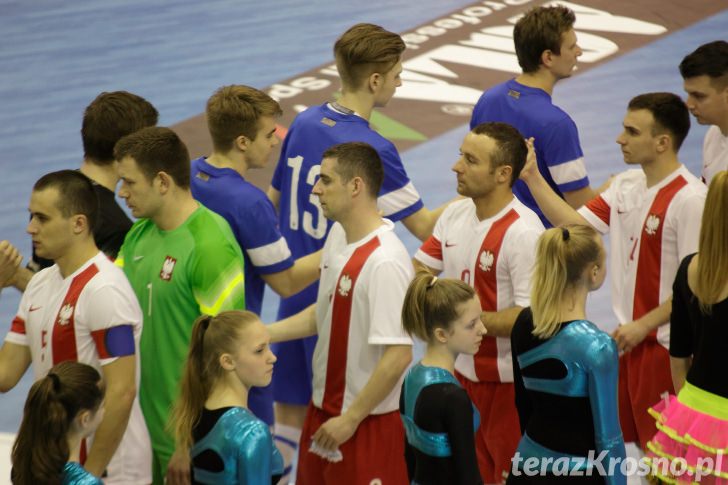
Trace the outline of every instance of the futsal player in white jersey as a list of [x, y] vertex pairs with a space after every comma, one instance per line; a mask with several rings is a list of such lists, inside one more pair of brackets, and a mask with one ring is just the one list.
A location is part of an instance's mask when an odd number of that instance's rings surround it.
[[351, 142], [333, 146], [323, 154], [320, 177], [313, 189], [327, 218], [335, 221], [323, 248], [320, 283], [316, 303], [299, 313], [269, 327], [272, 339], [278, 341], [319, 334], [313, 358], [313, 391], [301, 437], [296, 484], [301, 485], [341, 484], [344, 479], [349, 484], [407, 484], [407, 471], [404, 459], [404, 432], [398, 409], [399, 392], [403, 375], [412, 358], [411, 340], [404, 331], [401, 322], [402, 304], [413, 270], [408, 253], [393, 231], [393, 223], [378, 214], [377, 195], [384, 175], [381, 160], [375, 149], [366, 143]]
[[486, 483], [501, 483], [511, 468], [511, 460], [521, 436], [515, 403], [509, 334], [521, 309], [529, 305], [530, 281], [537, 240], [544, 228], [538, 216], [513, 195], [512, 187], [526, 161], [527, 145], [519, 131], [507, 123], [490, 122], [477, 125], [466, 136], [460, 148], [461, 155], [452, 170], [457, 174], [457, 190], [465, 199], [452, 203], [438, 219], [433, 234], [415, 254], [414, 266], [448, 278], [458, 278], [473, 286], [478, 294], [483, 312], [481, 318], [488, 332], [475, 356], [461, 354], [456, 361], [456, 374], [480, 412], [481, 423], [476, 433], [476, 449], [481, 475]]
[[684, 81], [684, 89], [688, 96], [685, 102], [699, 124], [710, 125], [704, 139], [703, 148], [703, 158], [702, 179], [708, 185], [717, 173], [728, 169], [728, 41], [718, 40], [700, 46], [681, 61], [679, 68]]
[[676, 95], [669, 93], [648, 93], [637, 96], [630, 101], [623, 123], [623, 130], [616, 140], [628, 165], [640, 165], [641, 169], [630, 169], [616, 176], [607, 190], [576, 211], [561, 201], [532, 169], [533, 164], [529, 163], [522, 175], [545, 214], [556, 225], [575, 223], [591, 225], [600, 232], [610, 234], [610, 261], [612, 306], [620, 325], [613, 335], [621, 352], [619, 376], [619, 413], [625, 442], [638, 442], [643, 449], [655, 430], [654, 421], [646, 410], [667, 393], [673, 393], [668, 350], [672, 286], [680, 261], [686, 256], [697, 251], [700, 223], [707, 190], [705, 186], [679, 162], [677, 153], [691, 125], [686, 104]]
[[138, 344], [142, 326], [142, 316], [138, 302], [124, 274], [95, 245], [92, 230], [97, 217], [98, 203], [91, 181], [78, 171], [64, 170], [45, 175], [36, 182], [30, 200], [31, 219], [27, 228], [38, 256], [56, 261], [54, 265], [35, 274], [30, 280], [0, 352], [0, 392], [6, 392], [16, 385], [31, 363], [36, 380], [44, 376], [54, 364], [70, 360], [94, 366], [103, 376], [106, 388], [105, 415], [90, 444], [82, 452], [85, 468], [108, 484], [138, 484], [151, 482], [151, 447], [147, 430], [137, 399], [138, 367]]

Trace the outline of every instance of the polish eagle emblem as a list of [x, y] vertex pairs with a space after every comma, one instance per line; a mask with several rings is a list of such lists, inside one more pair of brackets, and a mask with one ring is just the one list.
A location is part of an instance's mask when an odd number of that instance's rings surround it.
[[485, 249], [480, 255], [479, 260], [479, 266], [481, 270], [485, 272], [490, 271], [494, 261], [494, 257], [493, 253]]
[[645, 232], [649, 235], [653, 235], [656, 233], [660, 223], [660, 218], [656, 215], [650, 214], [647, 219], [645, 225]]
[[352, 281], [349, 276], [345, 274], [340, 278], [338, 290], [339, 294], [343, 297], [347, 297], [352, 287]]
[[71, 304], [67, 303], [59, 310], [58, 317], [58, 325], [67, 325], [72, 317], [74, 311], [74, 307]]
[[170, 256], [167, 256], [163, 264], [162, 268], [160, 272], [160, 278], [165, 281], [171, 281], [173, 271], [176, 264], [176, 259]]

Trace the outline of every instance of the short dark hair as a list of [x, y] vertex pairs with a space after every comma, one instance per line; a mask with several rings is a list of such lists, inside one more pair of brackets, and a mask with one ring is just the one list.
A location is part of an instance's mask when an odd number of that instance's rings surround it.
[[681, 76], [685, 79], [705, 75], [711, 78], [711, 82], [716, 82], [719, 88], [722, 89], [728, 86], [728, 42], [722, 40], [718, 40], [702, 45], [683, 59], [679, 66]]
[[208, 100], [206, 108], [206, 118], [214, 149], [220, 152], [228, 152], [232, 147], [234, 141], [238, 136], [242, 135], [253, 141], [256, 137], [259, 126], [259, 119], [263, 116], [277, 117], [281, 115], [282, 111], [278, 102], [265, 93], [254, 88], [242, 85], [231, 85], [219, 88]]
[[113, 150], [116, 143], [119, 139], [142, 128], [156, 125], [158, 120], [158, 113], [152, 104], [140, 96], [124, 91], [117, 91], [113, 92], [102, 92], [88, 105], [84, 112], [81, 132], [85, 158], [90, 161], [99, 165], [108, 165], [114, 161]]
[[648, 93], [639, 95], [631, 99], [628, 105], [628, 110], [632, 111], [639, 110], [647, 110], [652, 114], [655, 121], [652, 131], [652, 136], [666, 132], [672, 137], [675, 152], [677, 153], [689, 131], [690, 127], [690, 118], [688, 109], [684, 101], [676, 94], [664, 92], [657, 92], [655, 93]]
[[96, 225], [98, 217], [98, 197], [90, 179], [77, 170], [62, 170], [49, 173], [37, 180], [33, 187], [34, 192], [53, 188], [58, 191], [57, 208], [66, 219], [74, 215], [84, 215], [87, 219], [89, 228], [92, 233]]
[[361, 177], [364, 181], [368, 189], [369, 195], [376, 199], [380, 190], [384, 177], [384, 172], [381, 159], [377, 151], [371, 145], [361, 142], [348, 142], [335, 145], [326, 150], [323, 154], [322, 159], [329, 158], [335, 158], [337, 161], [337, 173], [341, 176], [343, 181], [347, 182], [355, 177]]
[[509, 124], [500, 122], [485, 122], [474, 127], [471, 131], [474, 134], [487, 136], [495, 140], [497, 148], [495, 152], [491, 154], [491, 164], [495, 167], [506, 165], [512, 168], [510, 186], [513, 186], [525, 164], [528, 151], [527, 145], [522, 135], [516, 128]]
[[149, 127], [140, 130], [121, 139], [115, 146], [114, 153], [117, 160], [121, 160], [127, 156], [133, 158], [148, 181], [152, 181], [159, 172], [166, 172], [180, 188], [190, 188], [190, 162], [189, 153], [185, 144], [173, 130], [165, 127]]
[[544, 51], [549, 50], [559, 56], [563, 34], [572, 29], [575, 22], [575, 14], [570, 8], [560, 5], [546, 7], [542, 6], [534, 7], [527, 11], [517, 22], [514, 28], [513, 38], [518, 62], [524, 73], [532, 73], [538, 71], [541, 64], [541, 57]]
[[399, 35], [388, 31], [377, 25], [366, 23], [359, 23], [348, 29], [336, 42], [334, 46], [334, 54], [339, 75], [344, 86], [356, 89], [360, 88], [368, 77], [375, 72], [382, 74], [388, 73], [400, 59], [406, 47], [405, 43]]

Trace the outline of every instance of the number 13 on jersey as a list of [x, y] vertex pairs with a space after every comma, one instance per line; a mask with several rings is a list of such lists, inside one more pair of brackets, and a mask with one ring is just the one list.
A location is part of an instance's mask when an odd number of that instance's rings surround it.
[[[309, 202], [315, 208], [316, 212], [315, 216], [311, 212], [304, 210], [302, 219], [303, 231], [310, 236], [316, 239], [321, 239], [326, 235], [327, 229], [327, 222], [319, 202], [318, 198], [311, 193], [313, 187], [320, 172], [320, 165], [312, 165], [306, 177], [307, 189]], [[289, 224], [291, 230], [299, 230], [299, 198], [298, 200], [299, 183], [303, 161], [302, 155], [296, 157], [288, 158], [287, 164], [292, 170], [291, 184]]]

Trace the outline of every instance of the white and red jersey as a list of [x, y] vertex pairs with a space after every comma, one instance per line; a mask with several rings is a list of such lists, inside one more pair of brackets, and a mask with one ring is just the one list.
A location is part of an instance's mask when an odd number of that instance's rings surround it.
[[[536, 241], [545, 228], [536, 214], [514, 197], [512, 201], [496, 215], [482, 221], [478, 219], [474, 202], [469, 198], [450, 204], [438, 219], [432, 235], [415, 254], [415, 259], [434, 269], [442, 271], [444, 277], [460, 279], [473, 286], [477, 293], [484, 311], [495, 312], [516, 306], [527, 307], [530, 303], [530, 279], [535, 259]], [[456, 361], [456, 369], [471, 381], [513, 382], [510, 342], [509, 338], [491, 337], [486, 335], [477, 354], [473, 356], [461, 354]]]
[[713, 124], [708, 130], [705, 136], [703, 146], [703, 157], [702, 180], [709, 186], [712, 179], [717, 173], [724, 170], [728, 170], [728, 136], [723, 135], [719, 127]]
[[[114, 265], [103, 253], [99, 253], [70, 275], [63, 279], [57, 264], [45, 269], [33, 276], [23, 294], [17, 314], [6, 337], [7, 342], [29, 347], [35, 379], [43, 378], [55, 364], [70, 360], [87, 364], [97, 369], [102, 376], [102, 367], [124, 356], [135, 355], [137, 364], [137, 387], [139, 382], [139, 357], [137, 352], [142, 329], [142, 314], [137, 299], [122, 270]], [[151, 447], [148, 433], [137, 398], [134, 403], [126, 432], [107, 469], [108, 475], [104, 483], [148, 483], [151, 479]]]
[[[682, 165], [678, 169], [654, 186], [647, 188], [645, 173], [640, 169], [629, 170], [616, 176], [607, 190], [579, 209], [579, 213], [601, 233], [610, 233], [610, 264], [612, 305], [620, 325], [638, 319], [664, 302], [672, 293], [672, 285], [681, 260], [687, 255], [697, 251], [702, 214], [707, 188]], [[669, 325], [661, 325], [657, 333], [658, 342], [667, 348], [669, 344]]]
[[[404, 246], [394, 233], [392, 222], [385, 219], [383, 225], [358, 241], [348, 245], [343, 227], [335, 222], [324, 245], [321, 262], [321, 275], [316, 306], [318, 338], [313, 357], [313, 387], [312, 400], [314, 405], [332, 415], [339, 415], [345, 412], [370, 379], [388, 345], [412, 345], [412, 341], [402, 328], [401, 313], [405, 294], [414, 273], [410, 258]], [[375, 407], [370, 414], [381, 414], [398, 410], [401, 379], [388, 396]]]

